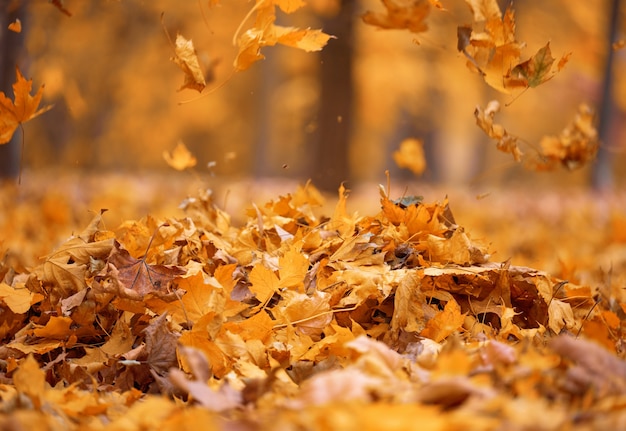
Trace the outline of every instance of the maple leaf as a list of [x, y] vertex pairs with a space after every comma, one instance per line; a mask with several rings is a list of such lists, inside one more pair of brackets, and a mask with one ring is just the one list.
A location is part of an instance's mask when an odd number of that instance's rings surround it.
[[183, 84], [178, 91], [185, 89], [193, 89], [199, 92], [203, 91], [207, 84], [203, 73], [200, 67], [199, 61], [192, 41], [184, 38], [182, 35], [178, 34], [175, 43], [175, 56], [170, 59], [178, 65], [185, 75], [185, 79]]
[[437, 342], [440, 342], [459, 329], [463, 324], [465, 315], [461, 314], [461, 309], [459, 305], [456, 301], [452, 300], [447, 302], [443, 310], [435, 315], [433, 318], [426, 323], [426, 327], [421, 331], [420, 335], [432, 339]]
[[265, 266], [261, 263], [254, 266], [249, 275], [249, 279], [251, 283], [250, 291], [255, 294], [257, 301], [258, 299], [264, 307], [275, 293], [279, 291], [280, 285], [279, 279], [273, 271]]
[[169, 288], [171, 281], [175, 278], [186, 273], [183, 267], [171, 265], [148, 264], [144, 258], [140, 259], [135, 258], [126, 250], [122, 248], [119, 242], [115, 241], [113, 249], [108, 259], [108, 263], [114, 267], [116, 271], [109, 271], [109, 275], [113, 276], [124, 288], [120, 293], [125, 295], [132, 299], [143, 299], [144, 296], [150, 293], [162, 298], [175, 300], [177, 297], [176, 292], [171, 292]]
[[512, 135], [510, 135], [502, 125], [494, 123], [495, 114], [500, 111], [500, 103], [494, 100], [488, 103], [487, 107], [484, 110], [477, 106], [474, 113], [477, 124], [490, 138], [497, 140], [496, 145], [499, 151], [512, 154], [516, 162], [518, 162], [522, 160], [523, 153], [518, 145], [518, 138]]
[[413, 138], [409, 138], [402, 141], [399, 149], [392, 154], [394, 160], [399, 168], [408, 168], [416, 175], [421, 175], [426, 168], [426, 161], [422, 141]]
[[16, 20], [8, 25], [8, 29], [16, 33], [21, 33], [22, 29], [21, 21], [18, 19], [16, 19]]
[[594, 124], [595, 118], [594, 110], [585, 104], [581, 104], [573, 120], [557, 137], [551, 136], [544, 136], [540, 142], [542, 156], [546, 161], [537, 165], [541, 168], [550, 168], [558, 163], [570, 170], [576, 169], [581, 167], [595, 159], [599, 146], [598, 133]]
[[32, 88], [32, 80], [26, 80], [16, 66], [16, 82], [13, 84], [14, 102], [7, 97], [3, 92], [0, 92], [0, 144], [5, 144], [9, 142], [18, 126], [28, 121], [33, 119], [52, 108], [51, 105], [38, 109], [43, 93], [43, 84], [35, 95], [31, 97], [30, 92]]
[[524, 88], [529, 87], [533, 88], [545, 82], [553, 77], [555, 73], [551, 73], [553, 64], [555, 59], [551, 54], [549, 41], [545, 46], [538, 51], [533, 57], [515, 66], [505, 78], [505, 86], [509, 88], [520, 86]]
[[365, 23], [385, 29], [406, 29], [414, 33], [418, 33], [426, 31], [428, 27], [425, 20], [429, 13], [432, 1], [427, 0], [381, 0], [386, 9], [385, 13], [367, 11], [362, 17]]
[[241, 24], [235, 35], [234, 40], [239, 49], [234, 65], [236, 71], [244, 71], [257, 61], [265, 58], [261, 53], [261, 48], [280, 44], [312, 52], [321, 50], [332, 37], [319, 30], [279, 26], [274, 24], [276, 17], [276, 5], [285, 12], [290, 13], [300, 8], [304, 3], [298, 0], [258, 0], [249, 14], [256, 11], [255, 23], [253, 27], [239, 35], [239, 31], [248, 17]]
[[553, 70], [555, 60], [551, 54], [549, 42], [527, 61], [520, 61], [521, 51], [524, 45], [515, 39], [515, 17], [511, 4], [507, 9], [503, 16], [496, 0], [465, 0], [473, 13], [475, 24], [479, 23], [483, 26], [481, 31], [469, 26], [459, 26], [457, 30], [458, 43], [457, 47], [468, 59], [468, 67], [481, 73], [486, 83], [500, 92], [508, 94], [515, 90], [520, 89], [534, 88], [550, 79], [566, 65], [569, 54], [563, 55], [557, 65], [557, 69]]
[[163, 153], [163, 157], [167, 164], [176, 170], [181, 171], [196, 166], [197, 160], [194, 155], [190, 152], [182, 141], [179, 141], [176, 146], [171, 152], [165, 151]]
[[159, 375], [164, 375], [173, 367], [177, 366], [176, 350], [178, 335], [171, 330], [168, 326], [167, 315], [164, 314], [154, 319], [144, 331], [145, 337], [145, 345], [139, 358], [146, 361], [151, 368]]

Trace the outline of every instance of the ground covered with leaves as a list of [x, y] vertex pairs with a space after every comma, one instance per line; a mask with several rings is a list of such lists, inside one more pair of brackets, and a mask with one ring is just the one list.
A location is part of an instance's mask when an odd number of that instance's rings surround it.
[[[371, 210], [361, 215], [348, 209], [352, 198], [343, 187], [330, 203], [309, 183], [266, 202], [251, 200], [235, 215], [225, 211], [213, 192], [205, 189], [184, 199], [179, 212], [122, 221], [117, 227], [107, 227], [110, 212], [96, 212], [83, 230], [59, 242], [55, 234], [82, 218], [63, 211], [61, 195], [28, 202], [16, 188], [3, 188], [0, 227], [3, 236], [0, 293], [0, 424], [3, 429], [101, 429], [105, 430], [178, 429], [201, 425], [206, 429], [463, 429], [494, 430], [619, 429], [626, 425], [626, 366], [623, 341], [626, 306], [626, 220], [622, 198], [570, 194], [556, 198], [485, 196], [455, 204], [443, 195], [435, 200], [408, 194], [392, 195], [387, 186], [367, 195]], [[44, 258], [31, 262], [39, 247], [48, 247]], [[11, 238], [21, 238], [23, 254]], [[473, 229], [460, 225], [466, 219]]]

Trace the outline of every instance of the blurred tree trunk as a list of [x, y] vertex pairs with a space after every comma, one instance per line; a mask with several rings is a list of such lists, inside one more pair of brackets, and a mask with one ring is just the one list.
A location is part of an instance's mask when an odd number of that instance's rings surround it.
[[[16, 78], [15, 68], [18, 63], [23, 74], [25, 74], [25, 66], [19, 60], [23, 52], [25, 38], [23, 33], [17, 33], [7, 30], [9, 24], [19, 18], [24, 26], [26, 17], [26, 2], [3, 2], [0, 11], [0, 90], [4, 92], [7, 97], [13, 98], [12, 85]], [[0, 178], [16, 178], [19, 172], [21, 145], [21, 134], [17, 131], [10, 142], [0, 146]]]
[[614, 114], [613, 86], [614, 80], [614, 50], [612, 45], [618, 39], [618, 30], [620, 14], [620, 0], [611, 0], [609, 5], [608, 16], [609, 24], [606, 47], [607, 54], [603, 79], [599, 113], [599, 119], [598, 132], [601, 145], [598, 152], [596, 162], [593, 167], [591, 178], [591, 183], [594, 189], [600, 191], [610, 189], [613, 185], [613, 175], [609, 150], [611, 146], [612, 119]]
[[352, 53], [353, 27], [355, 0], [341, 0], [341, 7], [337, 14], [324, 20], [322, 25], [323, 31], [335, 36], [321, 52], [320, 77], [320, 98], [317, 119], [317, 131], [312, 135], [313, 141], [312, 149], [313, 153], [310, 176], [316, 186], [325, 191], [336, 191], [342, 181], [350, 180], [349, 163], [349, 140], [353, 115], [352, 106], [353, 87], [352, 76]]

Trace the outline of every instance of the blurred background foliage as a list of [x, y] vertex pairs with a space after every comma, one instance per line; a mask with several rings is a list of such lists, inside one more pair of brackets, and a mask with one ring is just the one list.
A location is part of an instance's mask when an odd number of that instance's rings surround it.
[[[68, 170], [87, 172], [113, 171], [134, 174], [148, 170], [170, 170], [161, 156], [181, 139], [198, 159], [197, 174], [226, 180], [245, 177], [311, 178], [324, 189], [335, 189], [340, 181], [381, 181], [387, 168], [393, 177], [409, 179], [411, 174], [395, 167], [391, 154], [405, 137], [423, 139], [429, 164], [422, 180], [450, 184], [589, 184], [590, 167], [575, 172], [533, 173], [511, 163], [475, 125], [473, 110], [496, 98], [507, 104], [511, 98], [497, 93], [466, 67], [464, 56], [456, 50], [456, 26], [471, 23], [471, 12], [463, 0], [441, 0], [446, 10], [433, 10], [427, 20], [430, 30], [417, 36], [404, 31], [384, 31], [364, 24], [359, 16], [367, 10], [382, 10], [379, 0], [312, 0], [298, 13], [278, 16], [280, 24], [319, 28], [339, 36], [320, 53], [307, 53], [279, 46], [264, 49], [265, 60], [231, 77], [232, 63], [237, 51], [232, 42], [233, 34], [254, 3], [241, 0], [226, 0], [210, 9], [207, 1], [135, 0], [63, 1], [71, 18], [46, 1], [8, 1], [3, 19], [18, 15], [24, 26], [20, 36], [2, 28], [4, 46], [23, 37], [24, 49], [16, 61], [27, 78], [33, 77], [35, 89], [45, 83], [44, 103], [54, 103], [54, 109], [26, 126], [25, 171]], [[550, 40], [555, 58], [572, 51], [568, 65], [548, 83], [526, 92], [495, 118], [509, 130], [536, 145], [544, 134], [557, 134], [570, 122], [581, 102], [600, 107], [609, 43], [610, 0], [526, 0], [515, 4], [518, 40], [527, 42], [526, 58]], [[602, 145], [611, 150], [605, 168], [615, 173], [618, 186], [625, 180], [626, 48], [614, 51], [610, 132]], [[206, 72], [214, 63], [212, 87], [229, 80], [216, 92], [191, 102], [198, 94], [188, 90], [177, 92], [184, 78], [170, 59], [174, 52], [161, 23], [161, 14], [172, 40], [178, 32], [193, 42]], [[13, 64], [7, 69], [6, 56], [2, 70], [12, 70], [5, 86], [14, 80]], [[337, 18], [348, 10], [349, 24]], [[322, 56], [335, 44], [342, 49]], [[339, 109], [324, 118], [330, 106]], [[618, 22], [625, 23], [623, 10]]]

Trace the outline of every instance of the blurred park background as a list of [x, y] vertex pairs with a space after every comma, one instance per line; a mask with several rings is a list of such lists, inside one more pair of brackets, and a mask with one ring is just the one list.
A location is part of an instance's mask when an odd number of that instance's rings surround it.
[[[380, 0], [310, 0], [302, 10], [291, 15], [279, 14], [278, 21], [284, 25], [318, 28], [336, 36], [320, 53], [308, 53], [281, 46], [263, 48], [266, 59], [231, 77], [236, 50], [231, 38], [254, 3], [241, 0], [225, 0], [210, 8], [207, 1], [135, 0], [62, 1], [70, 17], [49, 1], [2, 1], [2, 90], [9, 94], [16, 63], [36, 88], [45, 83], [43, 104], [55, 104], [53, 109], [25, 126], [24, 173], [33, 172], [123, 173], [170, 172], [161, 155], [182, 141], [198, 159], [197, 176], [227, 181], [239, 178], [282, 178], [303, 181], [310, 178], [323, 190], [335, 190], [342, 180], [352, 185], [369, 181], [382, 182], [387, 168], [395, 179], [412, 180], [411, 172], [397, 168], [391, 155], [405, 137], [423, 139], [428, 167], [420, 181], [438, 184], [590, 185], [593, 168], [545, 173], [529, 172], [511, 162], [476, 126], [473, 111], [494, 98], [506, 105], [512, 98], [494, 91], [465, 66], [466, 58], [457, 51], [456, 26], [472, 23], [471, 11], [463, 0], [441, 0], [446, 10], [433, 9], [427, 20], [429, 30], [416, 36], [407, 31], [383, 30], [364, 24], [360, 17], [366, 10], [382, 11]], [[495, 118], [510, 131], [537, 145], [543, 135], [556, 135], [571, 121], [580, 103], [589, 103], [608, 119], [603, 138], [608, 157], [601, 163], [602, 172], [612, 172], [615, 188], [625, 183], [626, 49], [612, 49], [612, 42], [623, 42], [625, 17], [616, 0], [527, 0], [515, 3], [517, 40], [526, 42], [525, 59], [550, 40], [554, 57], [572, 52], [567, 67], [548, 82], [521, 95]], [[174, 53], [161, 22], [161, 15], [172, 40], [179, 33], [193, 41], [205, 71], [214, 70], [209, 89], [229, 80], [222, 88], [202, 98], [180, 105], [198, 95], [192, 90], [177, 91], [184, 78], [171, 59]], [[3, 176], [15, 176], [19, 165], [20, 133], [12, 144], [0, 147]], [[608, 54], [612, 53], [610, 98], [603, 97]], [[16, 18], [22, 21], [22, 34], [11, 33], [6, 26]], [[615, 34], [610, 34], [613, 16], [618, 24]]]

